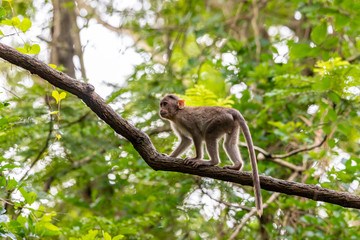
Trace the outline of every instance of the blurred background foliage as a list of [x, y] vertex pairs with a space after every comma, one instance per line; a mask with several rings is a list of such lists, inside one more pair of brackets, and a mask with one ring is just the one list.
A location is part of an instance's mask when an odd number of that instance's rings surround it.
[[[352, 0], [206, 0], [202, 1], [180, 0], [136, 0], [130, 4], [120, 0], [54, 0], [50, 1], [2, 0], [0, 10], [0, 40], [40, 59], [82, 81], [100, 81], [87, 78], [85, 54], [89, 46], [79, 38], [81, 34], [93, 25], [100, 25], [120, 38], [125, 35], [133, 40], [129, 49], [135, 49], [142, 59], [126, 79], [108, 83], [113, 92], [105, 97], [120, 115], [148, 134], [160, 152], [169, 153], [177, 140], [167, 124], [158, 117], [158, 101], [165, 93], [176, 93], [183, 97], [188, 105], [221, 105], [239, 109], [248, 122], [255, 145], [273, 154], [282, 154], [318, 143], [327, 135], [327, 141], [319, 147], [281, 160], [294, 166], [273, 161], [262, 160], [258, 162], [259, 172], [263, 175], [317, 185], [335, 190], [359, 194], [360, 151], [359, 147], [360, 129], [359, 103], [360, 87], [360, 2]], [[0, 69], [2, 98], [0, 105], [0, 185], [0, 237], [10, 239], [227, 239], [350, 239], [360, 239], [359, 211], [293, 196], [280, 195], [270, 202], [261, 219], [255, 216], [244, 221], [254, 202], [251, 188], [173, 172], [156, 172], [148, 167], [129, 143], [96, 117], [80, 100], [69, 94], [57, 104], [52, 95], [54, 88], [39, 78], [1, 60]], [[246, 171], [250, 170], [246, 148], [242, 148]], [[34, 22], [42, 27], [42, 33], [31, 32]], [[230, 162], [221, 149], [222, 166]], [[262, 191], [265, 202], [275, 193]], [[112, 68], [122, 69], [121, 65], [108, 61]], [[43, 16], [44, 21], [39, 20], [40, 11]]]

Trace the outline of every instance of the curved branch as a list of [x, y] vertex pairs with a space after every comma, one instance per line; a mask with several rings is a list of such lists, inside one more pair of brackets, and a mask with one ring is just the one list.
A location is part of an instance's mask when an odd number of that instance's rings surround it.
[[[0, 43], [0, 57], [9, 62], [30, 71], [32, 74], [36, 74], [53, 85], [77, 96], [100, 118], [121, 135], [131, 142], [136, 150], [151, 168], [155, 170], [170, 171], [186, 173], [246, 185], [252, 186], [252, 174], [249, 172], [243, 172], [221, 168], [216, 166], [203, 166], [196, 169], [184, 164], [183, 160], [165, 156], [159, 153], [155, 148], [147, 135], [132, 125], [118, 114], [94, 91], [94, 87], [87, 83], [78, 81], [50, 67], [46, 64], [30, 56], [23, 54], [12, 48]], [[318, 201], [322, 201], [339, 205], [345, 207], [357, 208], [360, 209], [360, 196], [354, 195], [347, 192], [342, 192], [331, 190], [317, 186], [272, 178], [273, 177], [260, 176], [261, 188], [266, 190], [304, 197]]]
[[[309, 151], [316, 148], [320, 147], [326, 140], [327, 139], [327, 135], [325, 135], [321, 142], [302, 148], [296, 149], [288, 153], [279, 155], [273, 154], [272, 154], [261, 148], [256, 146], [254, 146], [254, 149], [259, 152], [263, 155], [263, 158], [270, 159], [279, 159], [286, 158], [292, 156], [301, 152]], [[247, 147], [246, 143], [240, 143], [240, 146], [245, 147]]]
[[308, 151], [309, 151], [318, 147], [319, 147], [326, 141], [327, 137], [326, 134], [322, 141], [317, 144], [315, 144], [311, 146], [298, 149], [297, 149], [286, 154], [280, 155], [274, 155], [270, 154], [270, 158], [286, 158], [301, 152]]

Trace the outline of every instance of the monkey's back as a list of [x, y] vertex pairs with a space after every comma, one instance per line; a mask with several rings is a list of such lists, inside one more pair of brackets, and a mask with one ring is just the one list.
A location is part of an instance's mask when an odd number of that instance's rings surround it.
[[238, 110], [230, 108], [223, 107], [217, 106], [201, 106], [197, 107], [187, 106], [185, 108], [179, 111], [176, 118], [174, 122], [180, 125], [187, 133], [191, 135], [191, 131], [197, 130], [204, 138], [205, 133], [213, 133], [216, 135], [220, 135], [227, 132], [232, 129], [237, 125], [236, 116], [240, 114]]

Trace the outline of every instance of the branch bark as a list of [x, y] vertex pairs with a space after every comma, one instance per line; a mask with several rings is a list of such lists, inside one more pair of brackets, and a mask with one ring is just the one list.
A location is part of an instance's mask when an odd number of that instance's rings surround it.
[[[252, 186], [252, 176], [250, 172], [237, 171], [233, 170], [225, 169], [215, 166], [204, 166], [196, 169], [184, 164], [183, 159], [177, 159], [161, 155], [155, 148], [147, 135], [132, 125], [113, 110], [95, 91], [93, 86], [85, 82], [78, 81], [50, 67], [46, 64], [30, 56], [21, 53], [10, 47], [0, 43], [0, 58], [1, 58], [30, 72], [39, 76], [53, 85], [77, 96], [100, 118], [121, 135], [131, 142], [136, 150], [151, 168], [155, 170], [170, 171], [186, 173], [240, 184]], [[273, 177], [260, 176], [261, 188], [265, 190], [299, 196], [315, 200], [336, 204], [341, 206], [360, 209], [360, 196], [354, 195], [347, 192], [342, 192], [331, 190], [317, 186], [272, 178]]]

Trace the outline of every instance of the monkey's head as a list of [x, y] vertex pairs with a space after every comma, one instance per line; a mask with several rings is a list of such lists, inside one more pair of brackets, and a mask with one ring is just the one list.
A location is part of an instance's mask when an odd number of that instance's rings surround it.
[[185, 100], [181, 99], [179, 99], [179, 97], [173, 94], [166, 94], [162, 100], [161, 98], [160, 105], [160, 111], [159, 113], [162, 118], [170, 120], [174, 120], [175, 117], [179, 110], [184, 109], [185, 105]]

